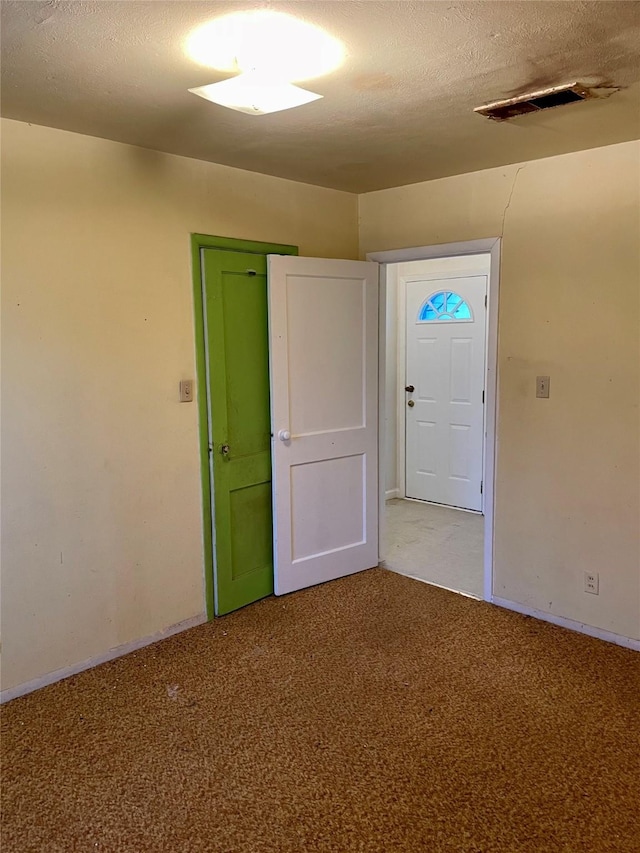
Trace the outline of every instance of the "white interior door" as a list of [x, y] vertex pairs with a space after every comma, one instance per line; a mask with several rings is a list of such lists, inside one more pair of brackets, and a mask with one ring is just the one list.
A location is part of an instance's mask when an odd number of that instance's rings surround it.
[[482, 510], [482, 482], [484, 435], [484, 395], [487, 275], [429, 280], [415, 276], [403, 276], [406, 292], [406, 496], [473, 510]]
[[370, 262], [320, 259], [270, 255], [268, 271], [273, 452], [272, 458], [273, 480], [275, 591], [278, 595], [373, 567], [378, 561], [378, 265]]

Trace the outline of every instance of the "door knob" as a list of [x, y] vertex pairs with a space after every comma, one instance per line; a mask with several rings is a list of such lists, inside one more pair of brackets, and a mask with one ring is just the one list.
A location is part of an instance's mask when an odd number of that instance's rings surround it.
[[405, 391], [411, 393], [412, 393], [415, 391], [415, 387], [412, 385], [409, 385], [405, 386]]
[[278, 439], [284, 442], [291, 440], [291, 433], [287, 430], [280, 430], [278, 433]]
[[228, 444], [223, 444], [221, 447], [221, 451], [222, 455], [227, 456], [228, 456], [229, 452], [230, 452], [230, 448]]
[[409, 400], [407, 403], [408, 406], [410, 407], [414, 407], [415, 405], [415, 401], [413, 400]]

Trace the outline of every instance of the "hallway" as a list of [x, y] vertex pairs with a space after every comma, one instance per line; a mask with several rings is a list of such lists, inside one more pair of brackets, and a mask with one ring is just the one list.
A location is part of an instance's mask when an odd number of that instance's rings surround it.
[[386, 502], [387, 546], [385, 552], [385, 566], [401, 574], [481, 599], [483, 595], [483, 571], [484, 517], [478, 514], [426, 503], [401, 499], [393, 499]]

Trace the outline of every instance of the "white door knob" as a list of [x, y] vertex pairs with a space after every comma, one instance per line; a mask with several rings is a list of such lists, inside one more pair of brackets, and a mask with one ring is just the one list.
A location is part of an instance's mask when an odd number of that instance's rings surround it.
[[281, 441], [285, 442], [290, 440], [291, 438], [291, 433], [287, 430], [280, 430], [278, 434], [278, 437]]

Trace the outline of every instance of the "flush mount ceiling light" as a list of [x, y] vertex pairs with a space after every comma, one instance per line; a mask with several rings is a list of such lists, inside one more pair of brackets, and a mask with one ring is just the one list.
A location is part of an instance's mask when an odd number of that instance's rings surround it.
[[186, 44], [187, 53], [198, 63], [225, 72], [247, 72], [254, 71], [284, 82], [300, 81], [330, 73], [344, 61], [344, 47], [340, 42], [321, 29], [287, 14], [264, 9], [229, 14], [201, 26], [190, 35]]
[[268, 10], [256, 10], [230, 14], [210, 22], [195, 30], [187, 40], [186, 48], [191, 58], [200, 63], [224, 72], [236, 72], [238, 76], [221, 82], [191, 89], [189, 91], [217, 104], [252, 115], [262, 115], [306, 104], [323, 97], [293, 85], [291, 81], [298, 81], [327, 74], [336, 69], [344, 60], [344, 49], [341, 43], [319, 28], [288, 15]]
[[322, 96], [303, 89], [292, 84], [266, 78], [254, 72], [249, 72], [220, 82], [191, 89], [188, 91], [219, 105], [252, 115], [262, 115], [306, 104], [322, 97]]

